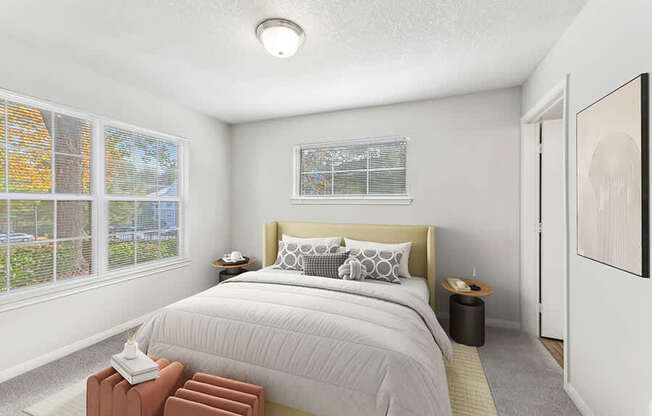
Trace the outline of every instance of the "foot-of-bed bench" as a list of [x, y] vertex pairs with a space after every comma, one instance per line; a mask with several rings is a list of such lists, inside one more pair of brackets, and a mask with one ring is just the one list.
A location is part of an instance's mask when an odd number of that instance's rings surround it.
[[178, 362], [169, 363], [165, 358], [156, 360], [153, 356], [159, 367], [159, 378], [132, 386], [111, 366], [90, 376], [87, 380], [86, 400], [87, 416], [234, 416], [265, 416], [265, 395], [263, 387], [225, 378], [197, 372], [191, 380], [184, 382], [183, 372], [184, 366]]

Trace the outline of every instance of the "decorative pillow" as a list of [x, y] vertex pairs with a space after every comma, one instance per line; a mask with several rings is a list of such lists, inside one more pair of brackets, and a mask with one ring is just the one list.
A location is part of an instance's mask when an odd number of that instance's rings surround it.
[[399, 275], [402, 277], [411, 277], [408, 266], [409, 264], [409, 258], [412, 242], [398, 243], [394, 244], [380, 243], [368, 241], [361, 241], [344, 238], [346, 249], [377, 249], [387, 251], [399, 251], [403, 254], [399, 266]]
[[366, 278], [367, 274], [366, 268], [357, 258], [349, 257], [338, 269], [338, 276], [345, 280], [363, 280]]
[[278, 269], [303, 271], [303, 262], [302, 255], [308, 255], [334, 253], [338, 251], [339, 246], [333, 245], [332, 246], [321, 244], [322, 245], [301, 244], [279, 241], [278, 246], [277, 258], [273, 266]]
[[366, 269], [367, 273], [367, 279], [372, 279], [385, 281], [400, 284], [399, 264], [403, 254], [399, 251], [388, 251], [369, 248], [371, 249], [354, 249], [350, 251], [350, 256], [359, 260]]
[[338, 268], [348, 259], [349, 253], [347, 252], [339, 252], [339, 253], [315, 255], [306, 254], [302, 256], [303, 260], [304, 274], [311, 276], [316, 276], [330, 278], [338, 278]]
[[322, 245], [332, 246], [333, 245], [340, 246], [342, 241], [342, 237], [335, 237], [313, 238], [302, 238], [290, 236], [286, 234], [282, 234], [282, 241], [286, 242], [290, 242], [299, 244]]

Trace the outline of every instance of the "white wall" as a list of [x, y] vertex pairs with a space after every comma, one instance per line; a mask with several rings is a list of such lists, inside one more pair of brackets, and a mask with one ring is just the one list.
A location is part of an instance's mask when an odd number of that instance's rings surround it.
[[[652, 360], [649, 355], [652, 342], [649, 320], [652, 315], [652, 280], [634, 277], [623, 272], [576, 255], [576, 226], [574, 221], [569, 221], [569, 256], [570, 264], [569, 287], [569, 382], [595, 415], [622, 415], [639, 416], [648, 415], [649, 402], [652, 398]], [[525, 112], [566, 74], [570, 72], [569, 97], [569, 146], [568, 151], [569, 191], [569, 218], [576, 218], [575, 115], [579, 110], [643, 72], [652, 72], [652, 55], [650, 45], [652, 38], [652, 2], [648, 0], [591, 0], [525, 84], [523, 90], [523, 112]]]
[[217, 189], [229, 184], [229, 155], [230, 149], [229, 126], [139, 90], [93, 73], [77, 63], [62, 61], [59, 56], [12, 40], [4, 33], [0, 40], [1, 61], [0, 68], [0, 87], [155, 130], [190, 138], [190, 200], [188, 209], [192, 218], [191, 235], [191, 252], [193, 262], [191, 266], [162, 274], [138, 279], [7, 312], [0, 313], [0, 373], [27, 361], [91, 336], [206, 288], [215, 282], [217, 275], [210, 265], [211, 261], [228, 246], [230, 239], [229, 229], [223, 225], [228, 223], [230, 206]]
[[[514, 323], [519, 322], [519, 132], [520, 88], [513, 88], [443, 99], [297, 117], [232, 126], [232, 186], [234, 190], [232, 202], [232, 247], [261, 259], [262, 223], [272, 220], [298, 220], [336, 222], [412, 224], [428, 224], [436, 226], [437, 274], [439, 278], [470, 274], [474, 265], [478, 267], [479, 278], [495, 286], [496, 293], [487, 300], [487, 317]], [[408, 181], [414, 202], [410, 206], [292, 205], [293, 145], [333, 139], [374, 137], [387, 135], [404, 135], [410, 137], [408, 153]], [[447, 313], [448, 297], [442, 288], [437, 288], [437, 310]]]

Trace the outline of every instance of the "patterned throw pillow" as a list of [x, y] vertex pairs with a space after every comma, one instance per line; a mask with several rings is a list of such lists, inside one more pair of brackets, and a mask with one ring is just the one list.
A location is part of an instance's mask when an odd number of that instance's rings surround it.
[[309, 255], [307, 254], [302, 256], [303, 260], [304, 272], [306, 275], [330, 278], [339, 278], [338, 273], [338, 269], [345, 261], [349, 256], [349, 252], [337, 252], [339, 253], [316, 255]]
[[360, 261], [365, 267], [367, 271], [367, 279], [372, 279], [385, 281], [395, 283], [401, 283], [399, 277], [399, 265], [402, 254], [400, 251], [389, 251], [377, 249], [351, 249], [350, 256]]
[[276, 261], [273, 266], [277, 269], [303, 271], [303, 262], [302, 255], [309, 255], [335, 253], [338, 251], [339, 246], [302, 244], [280, 241], [278, 243], [278, 252]]

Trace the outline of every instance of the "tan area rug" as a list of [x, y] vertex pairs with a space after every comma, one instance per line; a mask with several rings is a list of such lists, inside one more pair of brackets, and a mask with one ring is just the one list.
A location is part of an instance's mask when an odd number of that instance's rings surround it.
[[[454, 358], [452, 363], [446, 363], [449, 391], [453, 416], [498, 416], [479, 356], [476, 348], [453, 343]], [[33, 416], [85, 416], [85, 379], [27, 408], [23, 411]], [[265, 411], [270, 416], [285, 414], [289, 409], [273, 405]]]
[[453, 343], [453, 363], [446, 363], [446, 367], [451, 405], [453, 412], [453, 416], [498, 416], [494, 401], [476, 348], [455, 343]]

